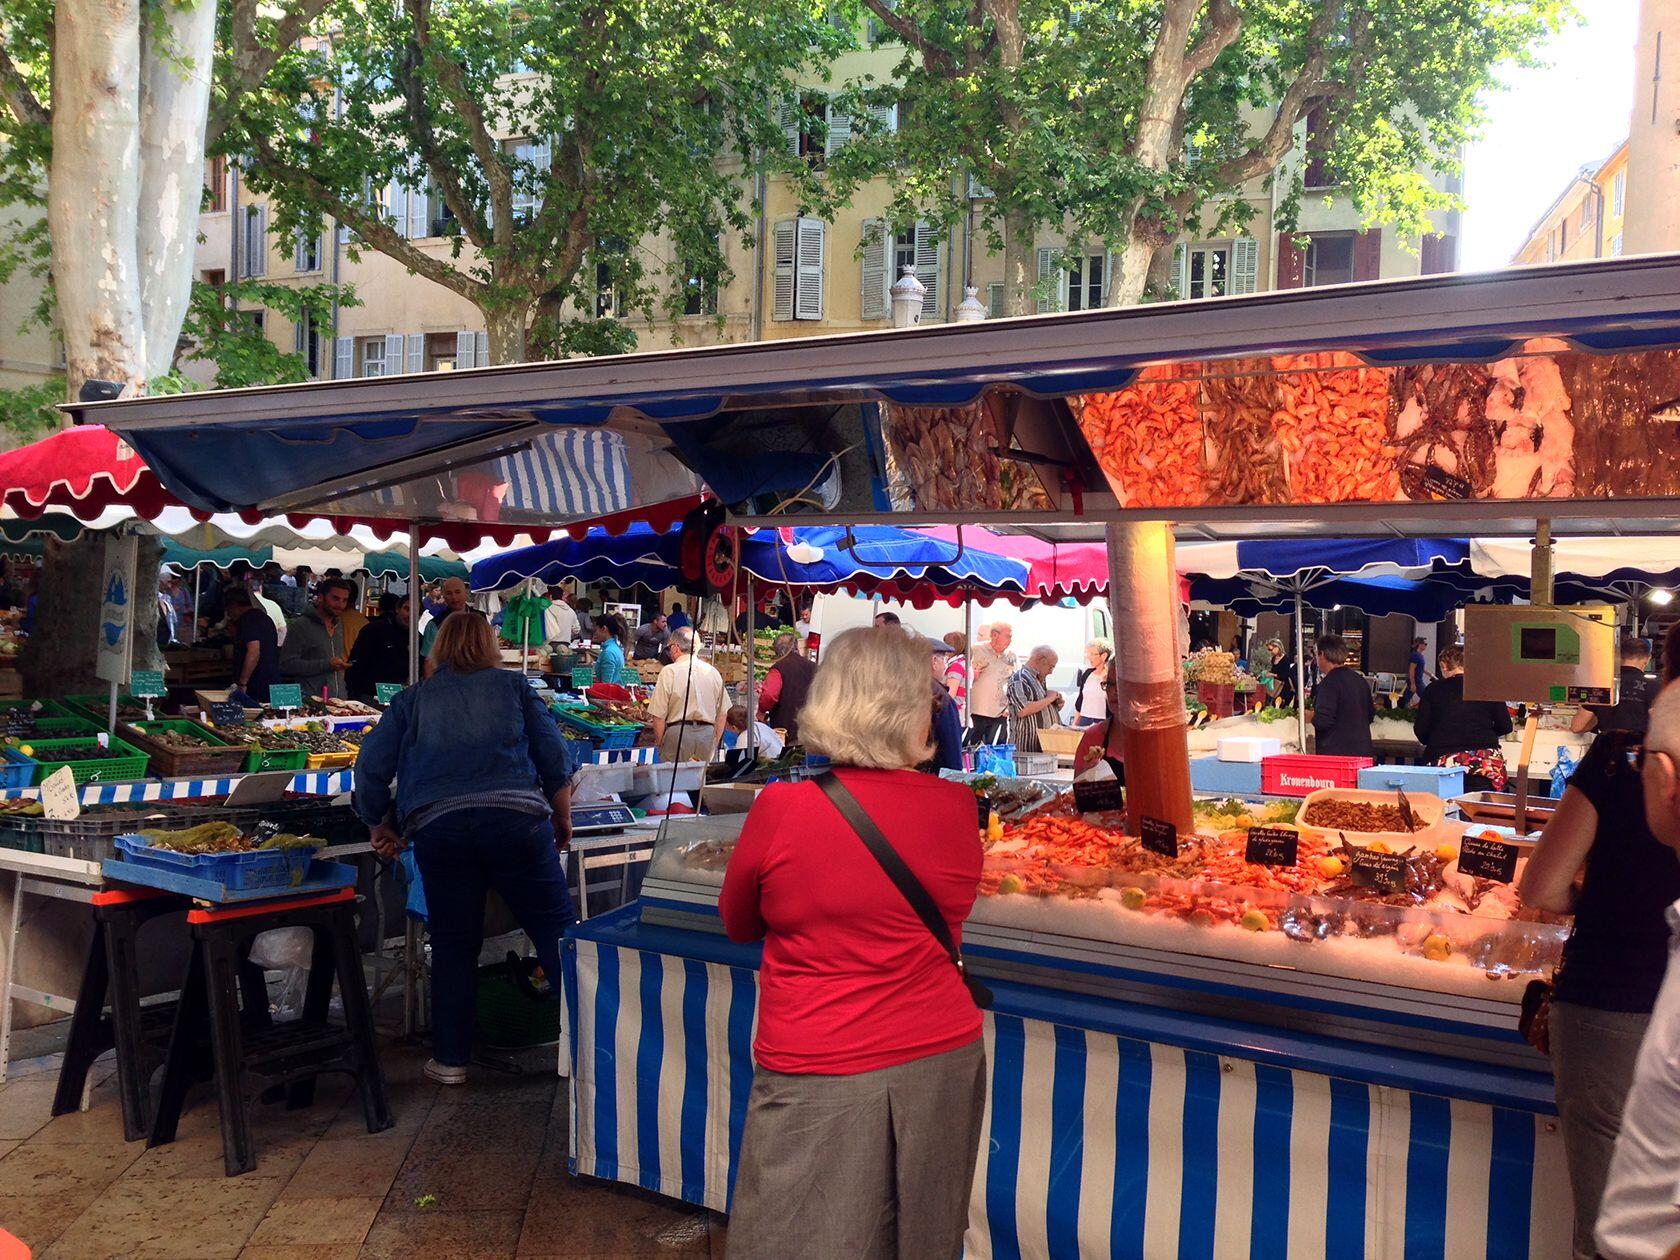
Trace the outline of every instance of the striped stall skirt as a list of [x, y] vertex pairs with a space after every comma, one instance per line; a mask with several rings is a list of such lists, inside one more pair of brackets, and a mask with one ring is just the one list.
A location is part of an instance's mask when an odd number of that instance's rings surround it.
[[[964, 1255], [971, 1260], [1242, 1258], [1246, 1260], [1429, 1260], [1567, 1260], [1572, 1202], [1554, 1115], [1457, 1100], [1124, 1037], [1010, 1012], [1021, 986], [999, 986], [999, 1003], [984, 1024], [990, 1085]], [[635, 929], [633, 907], [580, 926], [568, 944], [568, 986], [575, 1011], [571, 1161], [574, 1173], [622, 1182], [726, 1212], [751, 1082], [757, 980], [749, 953], [700, 934]], [[694, 957], [668, 952], [680, 941], [692, 942]]]

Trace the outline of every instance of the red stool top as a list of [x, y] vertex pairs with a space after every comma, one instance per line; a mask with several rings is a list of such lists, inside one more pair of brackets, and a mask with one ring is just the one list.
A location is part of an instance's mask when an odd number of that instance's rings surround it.
[[[108, 906], [130, 904], [164, 898], [181, 898], [180, 894], [162, 890], [131, 888], [101, 890], [92, 895], [91, 902], [94, 906]], [[3, 1260], [3, 1253], [0, 1253], [0, 1260]]]
[[324, 893], [300, 897], [258, 901], [217, 908], [201, 908], [190, 911], [187, 916], [188, 923], [196, 925], [212, 924], [283, 911], [328, 906], [353, 900], [355, 896], [354, 888], [343, 888]]

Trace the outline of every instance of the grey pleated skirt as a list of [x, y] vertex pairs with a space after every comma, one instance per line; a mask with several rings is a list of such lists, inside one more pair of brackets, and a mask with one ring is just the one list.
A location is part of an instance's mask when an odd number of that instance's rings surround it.
[[751, 1092], [728, 1230], [728, 1260], [954, 1260], [961, 1255], [980, 1137], [986, 1085], [986, 1061], [981, 1040], [967, 1046], [891, 1068], [849, 1076], [788, 1075], [757, 1069]]

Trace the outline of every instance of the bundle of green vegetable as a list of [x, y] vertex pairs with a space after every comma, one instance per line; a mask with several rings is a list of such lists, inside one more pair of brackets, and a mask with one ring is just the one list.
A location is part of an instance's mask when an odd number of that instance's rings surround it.
[[223, 821], [203, 823], [183, 830], [143, 830], [137, 833], [150, 847], [179, 853], [196, 855], [323, 847], [325, 842], [316, 837], [282, 832], [262, 838], [246, 834], [235, 824]]

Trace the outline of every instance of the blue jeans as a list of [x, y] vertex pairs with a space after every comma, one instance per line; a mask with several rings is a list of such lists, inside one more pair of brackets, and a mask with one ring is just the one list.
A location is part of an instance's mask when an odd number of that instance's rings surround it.
[[427, 900], [432, 952], [434, 1058], [444, 1065], [463, 1066], [469, 1062], [474, 1023], [479, 951], [482, 946], [486, 889], [495, 888], [535, 946], [540, 963], [557, 993], [562, 975], [561, 938], [575, 916], [565, 871], [557, 851], [551, 818], [495, 808], [471, 808], [450, 813], [413, 833], [411, 840]]

